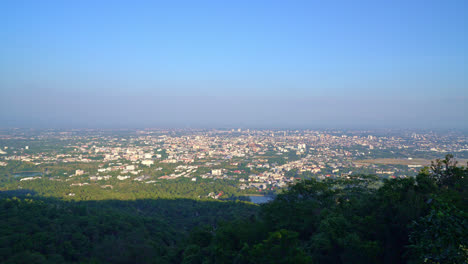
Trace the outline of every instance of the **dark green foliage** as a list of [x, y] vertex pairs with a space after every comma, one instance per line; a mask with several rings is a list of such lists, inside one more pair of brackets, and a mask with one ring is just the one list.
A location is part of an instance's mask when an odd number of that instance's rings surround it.
[[282, 229], [277, 231], [269, 233], [267, 239], [253, 246], [253, 248], [250, 252], [249, 258], [243, 258], [251, 263], [299, 263], [297, 264], [306, 263], [310, 263], [311, 258], [306, 255], [299, 245], [298, 233]]
[[441, 164], [450, 164], [443, 170], [425, 169], [415, 178], [387, 180], [378, 188], [378, 180], [371, 176], [359, 176], [349, 179], [323, 181], [307, 180], [293, 186], [286, 192], [277, 196], [275, 200], [262, 206], [259, 218], [224, 223], [218, 228], [209, 228], [204, 231], [203, 239], [190, 239], [184, 244], [183, 263], [426, 263], [466, 263], [468, 250], [467, 225], [466, 183], [468, 168], [455, 168], [448, 155]]
[[468, 238], [468, 214], [453, 206], [441, 201], [434, 201], [431, 210], [429, 214], [415, 221], [411, 227], [410, 241], [411, 245], [409, 246], [410, 252], [417, 262], [422, 259], [427, 263], [465, 263], [468, 259], [468, 250], [467, 246]]
[[[177, 252], [177, 245], [187, 234], [190, 230], [199, 225], [206, 225], [214, 227], [218, 221], [248, 216], [255, 213], [257, 207], [243, 203], [227, 202], [203, 202], [185, 199], [175, 200], [100, 201], [86, 202], [66, 202], [52, 199], [30, 198], [19, 198], [14, 197], [0, 199], [0, 263], [50, 263], [77, 262], [86, 263], [90, 262], [101, 263], [169, 263], [178, 262]], [[194, 240], [202, 242], [203, 233], [198, 236], [194, 233]]]
[[[43, 201], [13, 198], [0, 200], [0, 248], [4, 254], [0, 254], [0, 262], [25, 263], [42, 263], [47, 260], [73, 262], [97, 260], [101, 262], [137, 262], [142, 263], [152, 259], [167, 262], [170, 246], [174, 244], [174, 231], [165, 223], [144, 217], [140, 217], [110, 208], [102, 209], [61, 202]], [[170, 237], [169, 241], [163, 240]]]
[[[382, 181], [372, 176], [355, 176], [351, 178], [320, 181], [306, 179], [278, 195], [275, 200], [260, 207], [241, 202], [206, 201], [186, 199], [153, 199], [125, 201], [119, 200], [83, 201], [73, 202], [40, 197], [27, 191], [14, 191], [4, 192], [0, 201], [0, 263], [245, 263], [249, 264], [258, 263], [468, 263], [468, 218], [467, 189], [468, 169], [456, 167], [450, 155], [444, 160], [438, 161], [430, 168], [424, 169], [417, 177]], [[55, 192], [64, 192], [58, 184], [35, 188], [56, 188]], [[174, 188], [179, 194], [188, 185]], [[164, 195], [171, 196], [170, 190]], [[112, 195], [119, 195], [116, 190]]]

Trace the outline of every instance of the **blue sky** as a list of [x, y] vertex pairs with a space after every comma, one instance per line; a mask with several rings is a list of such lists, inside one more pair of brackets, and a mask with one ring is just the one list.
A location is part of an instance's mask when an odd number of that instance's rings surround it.
[[307, 127], [366, 127], [468, 128], [468, 1], [255, 1], [36, 1], [6, 0], [0, 2], [0, 126], [41, 127], [138, 127], [183, 126]]

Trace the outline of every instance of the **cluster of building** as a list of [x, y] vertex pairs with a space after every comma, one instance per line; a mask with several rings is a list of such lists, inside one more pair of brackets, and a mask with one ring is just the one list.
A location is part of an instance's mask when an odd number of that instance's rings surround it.
[[[454, 153], [463, 158], [468, 158], [468, 140], [466, 134], [449, 132], [444, 134], [429, 132], [398, 131], [284, 130], [244, 130], [240, 129], [206, 130], [174, 130], [152, 129], [148, 130], [119, 132], [94, 130], [78, 131], [45, 131], [30, 135], [29, 132], [1, 134], [0, 137], [7, 145], [1, 146], [0, 157], [0, 166], [7, 166], [9, 161], [20, 161], [35, 164], [78, 164], [83, 163], [98, 164], [95, 171], [86, 171], [79, 169], [67, 176], [78, 180], [84, 177], [91, 181], [104, 181], [114, 179], [121, 181], [132, 180], [137, 182], [154, 183], [159, 180], [171, 180], [179, 178], [188, 178], [192, 181], [202, 180], [231, 180], [237, 182], [240, 189], [250, 189], [267, 190], [284, 187], [300, 178], [311, 177], [322, 179], [328, 177], [345, 177], [354, 173], [371, 173], [387, 177], [404, 177], [416, 173], [422, 164], [410, 164], [406, 166], [365, 162], [363, 160], [382, 158], [410, 159], [420, 156], [441, 157], [445, 153]], [[39, 143], [53, 141], [65, 142], [54, 149], [41, 148]], [[17, 142], [19, 137], [26, 143], [22, 146], [8, 146], [8, 140]], [[73, 186], [81, 186], [85, 183], [72, 183]], [[21, 180], [31, 180], [37, 178], [22, 178]]]

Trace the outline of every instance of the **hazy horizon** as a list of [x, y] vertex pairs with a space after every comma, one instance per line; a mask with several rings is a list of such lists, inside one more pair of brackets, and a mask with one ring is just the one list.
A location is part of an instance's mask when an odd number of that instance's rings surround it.
[[377, 3], [373, 1], [338, 1], [331, 3], [304, 1], [241, 1], [229, 2], [207, 1], [130, 1], [3, 1], [0, 5], [3, 11], [0, 50], [0, 127], [67, 128], [217, 127], [294, 128], [366, 128], [468, 129], [468, 1], [393, 1], [389, 3]]
[[[353, 129], [370, 128], [459, 129], [465, 129], [463, 120], [466, 119], [467, 107], [463, 98], [446, 99], [442, 105], [439, 99], [415, 101], [402, 99], [397, 103], [392, 99], [319, 98], [238, 97], [157, 97], [131, 96], [120, 97], [116, 96], [104, 96], [89, 98], [74, 97], [60, 102], [44, 103], [48, 98], [37, 95], [31, 98], [27, 107], [9, 109], [16, 112], [15, 117], [19, 117], [19, 121], [5, 116], [2, 121], [3, 127], [62, 128], [131, 128], [154, 127], [205, 127], [209, 128], [220, 127], [293, 128], [349, 128]], [[111, 100], [103, 107], [99, 102], [107, 99]], [[453, 124], [453, 118], [460, 120], [459, 126]], [[446, 110], [459, 108], [458, 113]]]

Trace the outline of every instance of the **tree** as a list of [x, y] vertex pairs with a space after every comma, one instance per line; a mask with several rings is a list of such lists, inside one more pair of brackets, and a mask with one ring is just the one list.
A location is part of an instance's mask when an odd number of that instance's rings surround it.
[[431, 160], [431, 176], [438, 186], [443, 187], [453, 186], [456, 180], [456, 176], [458, 176], [457, 171], [457, 162], [454, 158], [452, 154], [447, 154], [444, 160], [436, 159], [435, 162]]
[[432, 202], [432, 209], [429, 214], [414, 222], [411, 226], [412, 231], [408, 237], [411, 243], [408, 247], [411, 261], [418, 263], [447, 263], [460, 264], [467, 263], [468, 259], [468, 214], [448, 203], [436, 200]]

